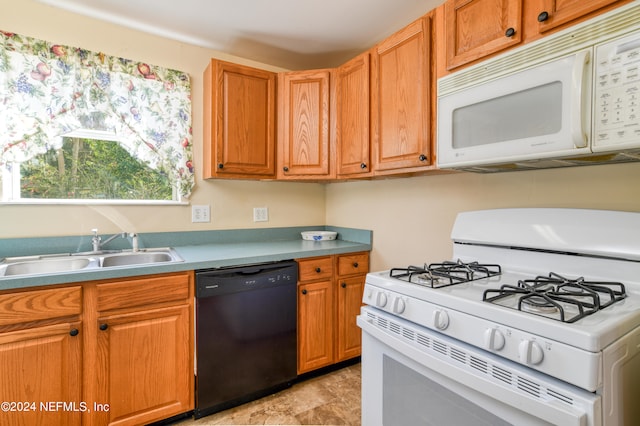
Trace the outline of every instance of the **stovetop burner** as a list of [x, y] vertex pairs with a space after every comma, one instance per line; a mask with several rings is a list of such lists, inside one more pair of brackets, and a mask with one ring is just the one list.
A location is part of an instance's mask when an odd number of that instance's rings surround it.
[[492, 264], [481, 264], [477, 262], [463, 262], [459, 260], [455, 262], [451, 261], [439, 263], [426, 264], [422, 267], [414, 266], [409, 266], [405, 268], [394, 268], [390, 270], [390, 277], [397, 278], [412, 283], [422, 285], [433, 288], [439, 288], [471, 281], [483, 278], [486, 278], [501, 274], [501, 269], [500, 265]]
[[582, 277], [574, 279], [569, 279], [553, 272], [546, 276], [539, 276], [533, 279], [519, 280], [517, 286], [509, 285], [503, 285], [498, 289], [489, 289], [484, 291], [483, 300], [489, 302], [569, 323], [574, 322], [597, 311], [605, 308], [627, 297], [624, 285], [618, 282], [587, 281]]

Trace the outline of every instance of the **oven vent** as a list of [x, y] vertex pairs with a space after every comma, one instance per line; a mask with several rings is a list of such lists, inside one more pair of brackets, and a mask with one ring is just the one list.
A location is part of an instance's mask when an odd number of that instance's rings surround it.
[[427, 347], [431, 347], [431, 343], [430, 345], [431, 340], [430, 338], [420, 333], [417, 333], [416, 336], [416, 342], [421, 345]]
[[455, 360], [462, 363], [466, 363], [466, 356], [465, 352], [462, 351], [455, 348], [450, 348], [450, 357]]
[[548, 388], [547, 389], [547, 395], [559, 400], [565, 403], [573, 405], [573, 398], [572, 398], [561, 393], [555, 390]]
[[438, 340], [433, 339], [432, 343], [432, 347], [435, 351], [440, 353], [444, 355], [447, 355], [447, 348], [448, 346], [444, 343]]
[[389, 330], [394, 333], [397, 334], [401, 334], [402, 332], [402, 328], [399, 323], [391, 322], [389, 324]]
[[486, 374], [487, 374], [488, 366], [487, 362], [483, 360], [473, 356], [470, 356], [470, 366]]
[[511, 372], [494, 365], [492, 369], [492, 376], [497, 379], [502, 381], [508, 384], [512, 384], [512, 376]]
[[517, 382], [517, 386], [519, 389], [539, 398], [540, 396], [540, 385], [518, 375]]
[[402, 334], [404, 338], [411, 340], [415, 340], [415, 334], [412, 330], [405, 328], [402, 329]]
[[388, 329], [388, 320], [383, 317], [377, 317], [377, 324], [381, 327], [385, 329]]

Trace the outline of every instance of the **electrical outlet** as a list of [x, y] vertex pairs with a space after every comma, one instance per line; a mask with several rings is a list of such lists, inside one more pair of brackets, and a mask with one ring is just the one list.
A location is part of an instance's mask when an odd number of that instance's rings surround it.
[[254, 222], [264, 222], [268, 221], [268, 208], [266, 207], [257, 207], [253, 209], [253, 218]]
[[201, 222], [210, 222], [210, 205], [192, 205], [192, 223]]

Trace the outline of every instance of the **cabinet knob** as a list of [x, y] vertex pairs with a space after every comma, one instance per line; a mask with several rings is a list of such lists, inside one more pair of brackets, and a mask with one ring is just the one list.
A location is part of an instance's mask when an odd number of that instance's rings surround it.
[[515, 29], [511, 27], [507, 29], [505, 33], [505, 36], [510, 38], [514, 36], [516, 31], [515, 30]]
[[314, 270], [318, 273], [322, 272], [321, 271], [321, 268], [319, 267], [318, 267]]
[[107, 330], [108, 328], [108, 324], [104, 323], [102, 324], [100, 324], [99, 329], [103, 331]]
[[341, 287], [344, 288], [348, 287], [347, 286], [345, 282], [343, 282], [342, 284], [341, 282]]
[[69, 334], [71, 335], [69, 336], [77, 336], [79, 334], [79, 330], [74, 328], [75, 329], [70, 330]]
[[543, 22], [549, 19], [549, 13], [545, 11], [544, 11], [540, 13], [537, 18], [538, 22]]
[[307, 293], [307, 290], [305, 289], [304, 289], [300, 292], [304, 295], [308, 294]]
[[223, 163], [219, 163], [218, 166], [219, 169], [223, 169], [224, 167]]
[[423, 154], [422, 154], [419, 156], [419, 160], [422, 162], [426, 161], [427, 157]]
[[353, 265], [354, 268], [358, 268], [359, 265], [358, 262], [354, 262]]
[[283, 169], [284, 172], [288, 172], [289, 170], [290, 169], [286, 166], [284, 166]]
[[367, 164], [365, 163], [361, 163], [360, 167], [362, 168], [360, 169], [365, 169], [367, 168]]

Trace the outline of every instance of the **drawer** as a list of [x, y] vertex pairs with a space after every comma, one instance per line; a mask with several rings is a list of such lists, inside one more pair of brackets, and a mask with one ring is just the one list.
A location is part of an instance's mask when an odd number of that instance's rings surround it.
[[82, 310], [82, 288], [78, 286], [60, 288], [24, 291], [25, 292], [5, 293], [0, 296], [0, 325], [7, 325], [79, 315]]
[[368, 253], [357, 253], [359, 254], [341, 255], [338, 258], [338, 275], [341, 276], [345, 275], [364, 274], [369, 271], [369, 257]]
[[130, 279], [101, 284], [96, 285], [97, 295], [97, 305], [98, 311], [102, 311], [127, 308], [172, 302], [182, 303], [188, 301], [189, 295], [190, 277], [190, 273], [183, 273], [161, 276], [157, 276], [148, 278]]
[[299, 270], [299, 281], [308, 281], [320, 279], [332, 278], [333, 274], [333, 259], [330, 255], [329, 256], [321, 257], [298, 260]]

